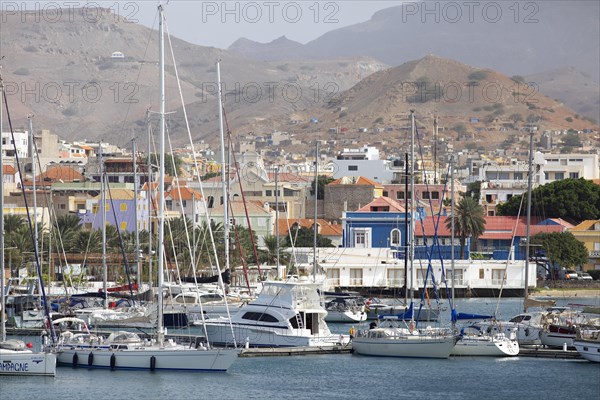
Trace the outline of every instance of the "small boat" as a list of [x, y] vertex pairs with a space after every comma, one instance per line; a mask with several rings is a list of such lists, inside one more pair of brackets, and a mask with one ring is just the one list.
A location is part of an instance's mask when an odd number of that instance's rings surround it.
[[585, 328], [587, 329], [578, 329], [577, 336], [573, 343], [575, 348], [582, 357], [592, 362], [600, 362], [600, 329], [598, 328], [591, 329]]
[[349, 343], [350, 339], [348, 335], [340, 335], [331, 333], [325, 320], [327, 312], [321, 305], [318, 289], [322, 284], [310, 282], [305, 278], [290, 278], [286, 281], [271, 281], [263, 282], [263, 287], [258, 297], [244, 306], [229, 319], [223, 318], [216, 320], [196, 321], [194, 325], [204, 325], [210, 342], [219, 345], [226, 345], [234, 343], [234, 337], [246, 341], [249, 347], [292, 347], [303, 346], [344, 345]]
[[328, 322], [339, 322], [346, 323], [361, 322], [367, 320], [367, 315], [362, 297], [358, 296], [339, 296], [331, 297], [327, 296], [325, 299], [325, 308], [327, 312], [325, 319]]
[[416, 329], [413, 321], [408, 322], [403, 320], [394, 319], [387, 317], [377, 323], [372, 321], [370, 329], [356, 331], [356, 336], [351, 340], [354, 353], [363, 355], [389, 357], [420, 358], [435, 358], [444, 359], [449, 357], [454, 348], [459, 336], [454, 334], [451, 330], [427, 327], [423, 329]]
[[30, 344], [26, 344], [20, 340], [11, 339], [0, 342], [0, 375], [28, 375], [55, 376], [57, 359], [55, 353], [49, 352], [35, 352], [31, 350]]
[[512, 331], [509, 337], [503, 333], [499, 332], [494, 333], [485, 331], [477, 326], [472, 325], [461, 329], [460, 338], [457, 342], [451, 354], [457, 356], [491, 356], [495, 357], [512, 356], [517, 356], [520, 350], [518, 342], [515, 340], [516, 334]]

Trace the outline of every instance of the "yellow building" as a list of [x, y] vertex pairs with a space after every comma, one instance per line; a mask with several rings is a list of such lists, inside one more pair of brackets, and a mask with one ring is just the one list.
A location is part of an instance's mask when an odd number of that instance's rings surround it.
[[579, 241], [583, 242], [588, 251], [588, 262], [583, 265], [583, 270], [600, 270], [600, 219], [594, 220], [587, 220], [580, 223], [580, 224], [569, 230]]

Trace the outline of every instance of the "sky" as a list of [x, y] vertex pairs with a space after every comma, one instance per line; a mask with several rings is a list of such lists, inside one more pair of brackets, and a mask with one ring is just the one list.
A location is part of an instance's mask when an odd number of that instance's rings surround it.
[[[164, 7], [170, 34], [174, 36], [198, 45], [226, 48], [238, 39], [242, 37], [265, 43], [284, 35], [289, 39], [304, 43], [308, 42], [329, 31], [368, 20], [378, 10], [400, 4], [399, 0], [378, 1], [364, 0], [319, 1], [315, 0], [280, 1], [276, 0], [240, 1], [223, 1], [171, 0]], [[78, 4], [82, 7], [88, 5], [99, 4], [146, 26], [156, 28], [155, 18], [158, 2], [153, 0], [145, 1], [110, 1], [86, 2], [70, 1], [69, 4]], [[42, 4], [45, 2], [29, 2], [29, 7]], [[66, 2], [52, 2], [57, 5]]]

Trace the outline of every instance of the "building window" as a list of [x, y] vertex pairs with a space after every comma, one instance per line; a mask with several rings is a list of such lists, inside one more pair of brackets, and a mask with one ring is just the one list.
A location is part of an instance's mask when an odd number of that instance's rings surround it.
[[564, 173], [562, 172], [556, 172], [555, 175], [555, 180], [563, 180], [564, 178]]
[[356, 165], [349, 165], [348, 167], [348, 171], [358, 171], [358, 166]]
[[350, 271], [350, 286], [363, 286], [363, 272], [362, 268], [351, 268]]
[[327, 270], [327, 278], [329, 285], [335, 287], [339, 287], [340, 285], [340, 272], [339, 268], [332, 268]]
[[523, 180], [523, 173], [521, 172], [515, 172], [514, 175], [514, 180]]
[[404, 285], [404, 278], [403, 269], [396, 268], [392, 268], [387, 270], [387, 285], [391, 287], [400, 287]]
[[271, 190], [266, 190], [265, 192], [265, 196], [270, 197], [273, 195], [273, 191]]
[[579, 173], [577, 172], [572, 172], [570, 173], [569, 174], [569, 178], [574, 179], [579, 179]]
[[394, 229], [391, 231], [390, 238], [390, 244], [393, 246], [399, 246], [400, 244], [400, 233], [399, 229]]
[[98, 204], [94, 204], [92, 207], [92, 212], [93, 214], [97, 214], [99, 206]]
[[208, 196], [208, 200], [207, 205], [208, 208], [213, 208], [214, 206], [214, 197], [212, 196]]
[[401, 191], [397, 191], [399, 192], [396, 192], [396, 199], [401, 200], [403, 200], [405, 196], [404, 195], [405, 193]]
[[360, 248], [371, 248], [371, 228], [352, 228], [353, 243], [353, 247]]
[[165, 203], [166, 208], [171, 209], [172, 209], [172, 200], [166, 200]]
[[505, 277], [505, 273], [504, 269], [493, 269], [492, 272], [492, 284], [495, 285], [502, 285], [503, 281]]
[[283, 193], [284, 197], [291, 197], [295, 196], [296, 192], [295, 191], [290, 189], [284, 188]]
[[454, 284], [461, 285], [463, 285], [464, 279], [464, 270], [460, 269], [457, 269], [453, 271], [454, 275]]
[[479, 279], [485, 279], [485, 270], [482, 268], [480, 268], [479, 271]]
[[185, 200], [182, 201], [182, 206], [185, 208], [187, 205], [187, 201]]
[[424, 200], [430, 199], [430, 192], [428, 191], [424, 191], [422, 194], [422, 199], [426, 199]]
[[120, 223], [120, 230], [122, 231], [126, 231], [127, 229], [127, 222], [124, 221]]
[[434, 191], [432, 192], [431, 193], [431, 199], [435, 200], [439, 200], [440, 196], [439, 197], [439, 193], [438, 191]]
[[127, 210], [127, 203], [121, 203], [120, 206], [120, 211], [126, 212]]

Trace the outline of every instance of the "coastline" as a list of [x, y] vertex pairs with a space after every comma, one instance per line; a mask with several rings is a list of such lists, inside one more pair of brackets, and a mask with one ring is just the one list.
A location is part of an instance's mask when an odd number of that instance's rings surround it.
[[543, 288], [541, 289], [534, 290], [530, 293], [532, 297], [546, 297], [550, 298], [561, 297], [600, 297], [600, 288]]

